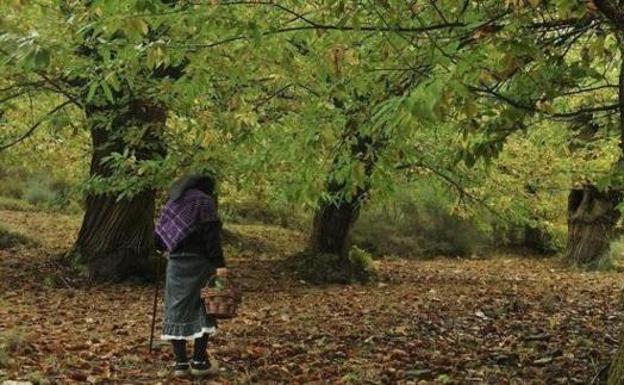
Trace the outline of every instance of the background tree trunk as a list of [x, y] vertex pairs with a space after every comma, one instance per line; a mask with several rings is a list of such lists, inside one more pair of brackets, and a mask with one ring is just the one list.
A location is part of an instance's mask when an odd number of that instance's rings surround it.
[[597, 190], [594, 186], [586, 186], [585, 188], [571, 190], [568, 200], [568, 237], [566, 257], [567, 261], [573, 264], [589, 266], [595, 265], [609, 250], [610, 242], [613, 238], [615, 227], [620, 214], [616, 207], [620, 200], [620, 193], [612, 191], [605, 192]]
[[[155, 191], [147, 190], [132, 197], [118, 200], [116, 194], [96, 194], [88, 196], [86, 200], [86, 210], [74, 251], [79, 260], [87, 264], [90, 277], [97, 280], [122, 280], [131, 276], [148, 276], [152, 270], [147, 262], [154, 249], [154, 231]], [[111, 129], [104, 128], [95, 122], [91, 130], [93, 147], [93, 152], [90, 172], [92, 176], [108, 177], [112, 172], [109, 166], [101, 162], [105, 157], [128, 148], [120, 136], [127, 130], [145, 130], [141, 147], [132, 147], [138, 160], [153, 159], [164, 154], [163, 146], [160, 140], [160, 134], [166, 122], [166, 111], [162, 106], [148, 101], [132, 101], [127, 110], [115, 118]], [[112, 112], [92, 109], [86, 113], [96, 118], [92, 121], [97, 122], [97, 114]]]
[[[366, 192], [362, 188], [351, 200], [341, 199], [336, 203], [323, 200], [315, 214], [309, 248], [315, 253], [344, 255], [348, 252], [350, 232], [359, 214], [360, 209], [358, 203]], [[339, 191], [340, 187], [334, 184], [330, 187], [330, 191]]]

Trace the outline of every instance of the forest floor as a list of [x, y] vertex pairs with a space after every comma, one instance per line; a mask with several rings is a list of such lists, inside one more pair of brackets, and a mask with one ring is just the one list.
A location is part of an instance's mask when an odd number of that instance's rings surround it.
[[[302, 234], [276, 227], [255, 225], [229, 225], [241, 242], [226, 247], [229, 264], [244, 291], [245, 298], [238, 318], [222, 323], [219, 333], [211, 342], [210, 351], [220, 363], [222, 373], [207, 384], [597, 384], [597, 376], [614, 351], [623, 317], [620, 292], [622, 275], [618, 273], [586, 273], [565, 268], [554, 259], [545, 260], [504, 256], [483, 260], [438, 259], [430, 261], [387, 259], [376, 262], [381, 279], [368, 285], [314, 287], [278, 271], [276, 261], [301, 249], [305, 239]], [[37, 239], [41, 244], [0, 251], [0, 381], [20, 379], [42, 384], [192, 384], [192, 380], [174, 380], [169, 377], [170, 346], [161, 344], [153, 355], [147, 354], [153, 287], [139, 284], [91, 285], [72, 279], [54, 260], [75, 238], [80, 218], [55, 214], [0, 211], [0, 220], [12, 230]]]

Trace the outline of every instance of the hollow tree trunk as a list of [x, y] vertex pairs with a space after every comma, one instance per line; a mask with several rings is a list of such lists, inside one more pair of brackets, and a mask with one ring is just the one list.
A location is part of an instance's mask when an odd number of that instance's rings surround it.
[[566, 260], [572, 264], [589, 266], [593, 265], [603, 256], [607, 253], [614, 233], [616, 223], [620, 215], [617, 206], [620, 201], [620, 193], [613, 191], [602, 192], [598, 190], [593, 186], [587, 186], [582, 189], [571, 189], [568, 200], [568, 236]]
[[[131, 276], [147, 276], [151, 270], [147, 262], [154, 249], [154, 232], [155, 192], [150, 190], [140, 192], [132, 197], [118, 200], [116, 194], [94, 194], [87, 197], [85, 214], [74, 250], [80, 261], [86, 263], [91, 279], [119, 281]], [[130, 103], [128, 110], [113, 120], [112, 129], [103, 128], [98, 122], [91, 128], [93, 152], [90, 172], [92, 176], [108, 178], [113, 170], [103, 162], [104, 158], [116, 152], [120, 152], [127, 148], [135, 152], [138, 161], [152, 159], [163, 154], [163, 146], [160, 140], [160, 134], [166, 121], [166, 111], [162, 106], [148, 101], [135, 101]], [[121, 136], [129, 130], [145, 130], [140, 145], [127, 146]], [[86, 111], [91, 116], [101, 113], [111, 113], [111, 111]]]

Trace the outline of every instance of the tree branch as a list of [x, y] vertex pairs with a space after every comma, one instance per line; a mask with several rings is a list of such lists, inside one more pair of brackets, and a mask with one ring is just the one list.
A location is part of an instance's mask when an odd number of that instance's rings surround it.
[[65, 101], [51, 110], [47, 113], [39, 120], [34, 124], [23, 134], [14, 140], [4, 144], [0, 145], [0, 152], [15, 145], [21, 142], [27, 138], [34, 133], [37, 128], [48, 118], [55, 113], [72, 103], [72, 101]]
[[593, 0], [593, 2], [603, 15], [613, 23], [615, 24], [616, 28], [623, 32], [624, 32], [624, 12], [617, 6], [612, 3], [611, 0]]
[[498, 217], [506, 220], [506, 218], [501, 214], [488, 205], [484, 200], [466, 191], [464, 187], [458, 182], [433, 166], [427, 164], [421, 160], [412, 163], [406, 164], [402, 164], [396, 167], [397, 170], [402, 170], [414, 168], [421, 168], [427, 170], [431, 172], [436, 176], [454, 188], [459, 192], [461, 196], [465, 196], [477, 203], [481, 205], [493, 214]]
[[[328, 25], [322, 24], [302, 25], [277, 29], [270, 31], [266, 31], [260, 34], [262, 36], [269, 36], [284, 33], [311, 30], [341, 31], [348, 32], [392, 32], [415, 33], [424, 33], [437, 30], [465, 26], [464, 23], [455, 22], [451, 23], [437, 24], [420, 27], [386, 26], [361, 26], [357, 27], [353, 26]], [[176, 46], [193, 49], [211, 48], [236, 41], [247, 39], [249, 35], [234, 36], [218, 41], [210, 43], [186, 44], [180, 44]]]
[[589, 113], [614, 111], [620, 108], [619, 103], [588, 108], [582, 108], [575, 111], [553, 113], [539, 109], [531, 105], [524, 104], [524, 103], [513, 99], [491, 89], [487, 88], [469, 87], [471, 91], [478, 93], [486, 94], [494, 97], [516, 108], [545, 115], [552, 118], [572, 118]]

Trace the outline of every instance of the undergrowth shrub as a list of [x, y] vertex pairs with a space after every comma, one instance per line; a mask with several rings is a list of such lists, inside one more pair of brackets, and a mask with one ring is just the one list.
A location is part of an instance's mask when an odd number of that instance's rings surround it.
[[49, 204], [56, 199], [56, 194], [45, 184], [40, 182], [36, 182], [29, 185], [26, 190], [24, 196], [25, 200], [30, 203], [34, 205], [40, 205]]
[[610, 245], [609, 251], [595, 262], [592, 266], [588, 266], [589, 269], [600, 271], [612, 271], [622, 267], [622, 263], [624, 260], [624, 236], [621, 236], [611, 242]]
[[353, 230], [352, 242], [376, 255], [392, 255], [406, 257], [429, 257], [441, 255], [447, 256], [468, 257], [480, 251], [487, 241], [487, 236], [474, 222], [457, 216], [452, 213], [451, 207], [453, 203], [445, 190], [438, 185], [431, 183], [418, 187], [410, 193], [400, 194], [394, 202], [385, 206], [372, 208], [362, 213]]
[[68, 203], [68, 197], [70, 189], [70, 185], [63, 179], [59, 178], [40, 177], [29, 181], [25, 192], [24, 197], [29, 203], [49, 208], [59, 207]]
[[18, 169], [4, 170], [0, 175], [0, 209], [23, 211], [29, 211], [33, 209], [47, 209], [69, 211], [74, 212], [80, 210], [80, 206], [72, 199], [71, 189], [71, 185], [68, 180], [63, 177], [42, 172], [34, 173], [29, 173], [24, 170], [17, 168]]
[[567, 227], [559, 224], [545, 223], [533, 220], [528, 223], [504, 223], [500, 222], [496, 223], [492, 226], [491, 235], [493, 245], [500, 248], [505, 248], [522, 249], [532, 253], [536, 253], [542, 255], [551, 255], [561, 251], [565, 248], [567, 232]]
[[307, 218], [305, 214], [296, 207], [292, 206], [272, 205], [262, 202], [256, 201], [243, 201], [241, 202], [224, 202], [223, 206], [220, 208], [222, 216], [229, 222], [243, 224], [271, 224], [294, 229], [307, 230]]

